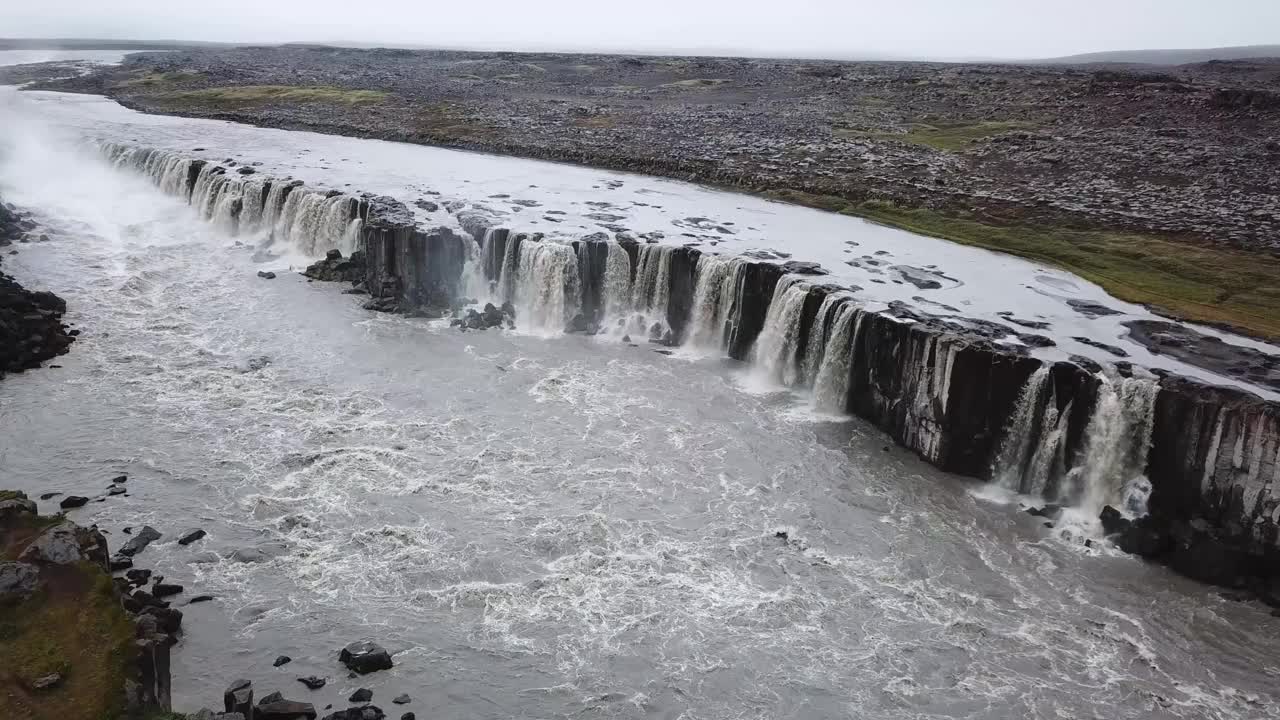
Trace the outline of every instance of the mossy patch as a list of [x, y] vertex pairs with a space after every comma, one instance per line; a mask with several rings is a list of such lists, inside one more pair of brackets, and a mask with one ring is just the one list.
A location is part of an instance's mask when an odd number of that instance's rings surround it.
[[[67, 720], [75, 718], [113, 720], [123, 712], [123, 689], [131, 664], [134, 627], [114, 595], [110, 576], [101, 569], [85, 562], [77, 566], [49, 567], [42, 573], [45, 589], [23, 602], [0, 613], [0, 658], [4, 659], [0, 674], [0, 717], [39, 720]], [[60, 684], [45, 690], [34, 690], [31, 683], [54, 672], [62, 675]]]
[[203, 78], [203, 74], [195, 72], [175, 71], [171, 72], [142, 72], [133, 77], [118, 84], [117, 87], [129, 87], [134, 88], [176, 85], [194, 81]]
[[175, 104], [191, 104], [215, 107], [236, 108], [266, 105], [319, 103], [341, 105], [362, 105], [382, 102], [389, 96], [386, 92], [374, 90], [357, 90], [328, 86], [300, 86], [254, 85], [221, 87], [163, 93], [156, 95], [156, 99]]
[[490, 127], [466, 117], [455, 114], [452, 106], [442, 103], [416, 108], [414, 114], [415, 128], [425, 142], [445, 144], [476, 141], [489, 138], [494, 134], [494, 130]]
[[972, 146], [975, 142], [1008, 132], [1034, 128], [1035, 124], [1021, 121], [986, 121], [968, 122], [959, 121], [953, 122], [911, 123], [904, 134], [878, 130], [865, 130], [837, 128], [832, 131], [837, 135], [845, 137], [897, 141], [926, 146], [949, 152], [960, 152]]
[[1231, 327], [1262, 338], [1280, 339], [1280, 297], [1275, 278], [1280, 277], [1280, 259], [1227, 248], [1141, 234], [1015, 224], [995, 225], [968, 218], [952, 217], [929, 209], [908, 209], [877, 201], [855, 203], [837, 196], [816, 195], [790, 190], [768, 193], [776, 199], [857, 216], [916, 233], [1001, 252], [1060, 267], [1097, 284], [1119, 299], [1149, 305], [1161, 312], [1183, 319]]
[[0, 502], [4, 502], [6, 501], [26, 498], [25, 494], [19, 491], [9, 490], [0, 490]]

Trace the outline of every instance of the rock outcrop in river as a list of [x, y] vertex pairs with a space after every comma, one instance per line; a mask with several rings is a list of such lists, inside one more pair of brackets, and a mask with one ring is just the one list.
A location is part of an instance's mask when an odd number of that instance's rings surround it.
[[[0, 376], [38, 367], [46, 361], [66, 353], [78, 333], [60, 321], [66, 310], [66, 303], [52, 292], [27, 290], [10, 276], [0, 273]], [[26, 240], [36, 226], [32, 221], [22, 216], [15, 208], [0, 201], [0, 249], [18, 240]]]

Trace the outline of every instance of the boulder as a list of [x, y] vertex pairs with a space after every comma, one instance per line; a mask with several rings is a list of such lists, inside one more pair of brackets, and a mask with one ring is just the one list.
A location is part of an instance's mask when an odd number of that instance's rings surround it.
[[131, 557], [137, 554], [143, 550], [154, 541], [159, 539], [163, 536], [151, 526], [144, 526], [127, 542], [117, 551], [121, 555]]
[[38, 537], [29, 544], [19, 557], [23, 562], [58, 564], [70, 564], [89, 560], [105, 569], [109, 568], [106, 541], [96, 530], [88, 530], [66, 520], [47, 529]]
[[0, 603], [8, 601], [20, 601], [31, 595], [39, 586], [39, 568], [28, 563], [16, 562], [2, 562], [0, 566]]
[[304, 678], [297, 678], [297, 680], [305, 685], [308, 689], [315, 690], [319, 689], [325, 686], [326, 682], [326, 679], [315, 676], [309, 676]]
[[273, 667], [280, 667], [288, 663], [292, 660], [289, 656], [284, 655], [280, 655], [275, 659], [273, 663]]
[[264, 279], [275, 279], [277, 275], [273, 272], [269, 271], [258, 271], [257, 274], [258, 277]]
[[181, 534], [178, 539], [178, 544], [185, 546], [190, 544], [206, 536], [208, 534], [203, 529], [195, 528], [187, 531]]
[[156, 583], [152, 589], [152, 593], [155, 597], [160, 598], [166, 597], [182, 593], [184, 589], [183, 586], [169, 583]]
[[143, 607], [139, 614], [153, 616], [156, 620], [159, 628], [163, 633], [171, 634], [179, 632], [181, 628], [183, 613], [176, 609], [166, 607], [152, 606]]
[[89, 498], [81, 496], [76, 496], [72, 495], [62, 499], [59, 504], [60, 508], [65, 509], [72, 509], [81, 507], [89, 502]]
[[229, 713], [233, 712], [242, 714], [247, 720], [254, 720], [253, 693], [251, 682], [246, 679], [240, 679], [231, 683], [224, 692], [224, 710]]
[[1130, 525], [1131, 521], [1123, 517], [1119, 511], [1110, 505], [1106, 505], [1102, 510], [1099, 517], [1105, 534], [1109, 536], [1118, 534], [1124, 532]]
[[259, 706], [285, 699], [280, 691], [275, 691], [259, 699], [258, 704]]
[[358, 707], [352, 707], [342, 711], [338, 711], [326, 716], [323, 720], [382, 720], [386, 717], [384, 712], [376, 706], [370, 705]]
[[230, 559], [237, 562], [246, 563], [250, 563], [265, 562], [270, 557], [264, 552], [255, 548], [244, 548], [235, 551], [230, 555]]
[[411, 702], [411, 697], [407, 694], [402, 693], [394, 698], [392, 701], [395, 704], [403, 705]]
[[380, 670], [389, 669], [394, 665], [390, 655], [383, 647], [369, 641], [358, 641], [350, 644], [341, 650], [339, 660], [352, 671], [361, 674], [366, 674]]
[[0, 517], [0, 523], [11, 517], [28, 514], [35, 515], [38, 510], [36, 503], [28, 499], [24, 493], [17, 491], [2, 491], [0, 495]]
[[368, 702], [372, 700], [373, 695], [372, 691], [366, 688], [358, 688], [349, 698], [349, 702]]
[[150, 569], [130, 569], [124, 574], [131, 584], [139, 586], [144, 585], [149, 582], [152, 572]]
[[280, 699], [266, 704], [262, 704], [255, 708], [254, 720], [314, 720], [317, 716], [316, 710], [312, 704], [303, 702]]
[[131, 558], [117, 555], [111, 558], [109, 562], [109, 570], [115, 572], [129, 569], [133, 567], [133, 562]]

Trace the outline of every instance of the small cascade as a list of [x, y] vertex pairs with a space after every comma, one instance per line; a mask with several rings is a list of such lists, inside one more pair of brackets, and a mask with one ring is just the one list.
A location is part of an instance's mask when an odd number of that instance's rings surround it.
[[667, 311], [669, 300], [671, 260], [674, 247], [657, 244], [647, 244], [640, 247], [635, 283], [632, 288], [631, 306], [633, 311], [643, 315], [645, 324], [659, 324], [664, 332], [669, 326], [667, 320]]
[[841, 413], [846, 412], [849, 390], [849, 384], [855, 352], [855, 344], [864, 316], [862, 309], [848, 302], [840, 306], [829, 337], [822, 351], [822, 358], [813, 383], [813, 404], [815, 409], [822, 412]]
[[720, 351], [725, 349], [728, 336], [726, 325], [732, 321], [731, 314], [742, 276], [741, 269], [745, 261], [737, 257], [728, 258], [721, 256], [704, 254], [698, 259], [697, 278], [685, 345], [700, 349]]
[[767, 313], [764, 326], [756, 342], [754, 353], [754, 362], [770, 380], [788, 387], [796, 385], [800, 379], [800, 370], [797, 360], [801, 315], [810, 286], [799, 277], [788, 275], [779, 280]]
[[631, 263], [630, 256], [622, 246], [614, 241], [607, 244], [607, 253], [604, 282], [602, 317], [609, 319], [622, 318], [629, 312], [632, 292], [631, 282]]
[[517, 298], [517, 289], [519, 284], [522, 250], [526, 244], [523, 235], [514, 235], [509, 238], [506, 244], [498, 280], [498, 298], [504, 302], [515, 302]]
[[520, 249], [519, 276], [516, 292], [519, 323], [523, 328], [551, 334], [563, 332], [567, 324], [580, 309], [580, 281], [577, 264], [577, 256], [572, 246], [553, 242], [523, 243]]
[[[462, 239], [465, 256], [462, 269], [460, 288], [463, 298], [467, 301], [479, 303], [489, 302], [490, 294], [490, 285], [485, 276], [485, 263], [483, 247], [479, 246], [470, 235], [465, 235]], [[486, 232], [485, 241], [490, 239]]]
[[[1050, 367], [1042, 364], [1029, 378], [1021, 390], [1013, 412], [1004, 430], [1004, 436], [992, 465], [992, 479], [1002, 487], [1017, 492], [1029, 492], [1028, 482], [1033, 476], [1028, 472], [1034, 454], [1040, 449], [1037, 430], [1041, 426], [1040, 417], [1045, 404], [1045, 397], [1050, 391]], [[1051, 410], [1056, 414], [1056, 406]]]
[[805, 385], [811, 387], [815, 381], [824, 355], [831, 328], [829, 321], [835, 305], [843, 297], [839, 294], [832, 292], [826, 295], [815, 317], [809, 333], [802, 369], [802, 379]]
[[1086, 430], [1086, 438], [1082, 461], [1072, 473], [1069, 493], [1073, 500], [1094, 518], [1106, 504], [1133, 513], [1145, 513], [1145, 494], [1149, 486], [1145, 474], [1154, 423], [1154, 410], [1158, 387], [1153, 381], [1139, 378], [1105, 378], [1099, 388], [1094, 411]]
[[1069, 401], [1060, 412], [1057, 406], [1056, 392], [1051, 388], [1044, 412], [1039, 421], [1034, 450], [1024, 471], [1020, 484], [1021, 492], [1045, 497], [1057, 495], [1060, 482], [1065, 473], [1066, 463], [1066, 435], [1074, 401]]
[[[495, 284], [500, 280], [509, 230], [505, 228], [491, 227], [485, 231], [481, 245], [481, 270], [486, 281]], [[494, 292], [490, 290], [485, 295], [490, 295]]]

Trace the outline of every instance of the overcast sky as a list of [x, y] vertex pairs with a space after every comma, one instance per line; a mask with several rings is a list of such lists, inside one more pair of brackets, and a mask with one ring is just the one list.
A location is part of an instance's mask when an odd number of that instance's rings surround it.
[[837, 0], [485, 0], [218, 0], [210, 3], [185, 0], [0, 0], [0, 36], [171, 39], [253, 42], [332, 41], [512, 49], [691, 51], [818, 57], [1034, 58], [1116, 49], [1183, 48], [1280, 43], [1280, 0]]

